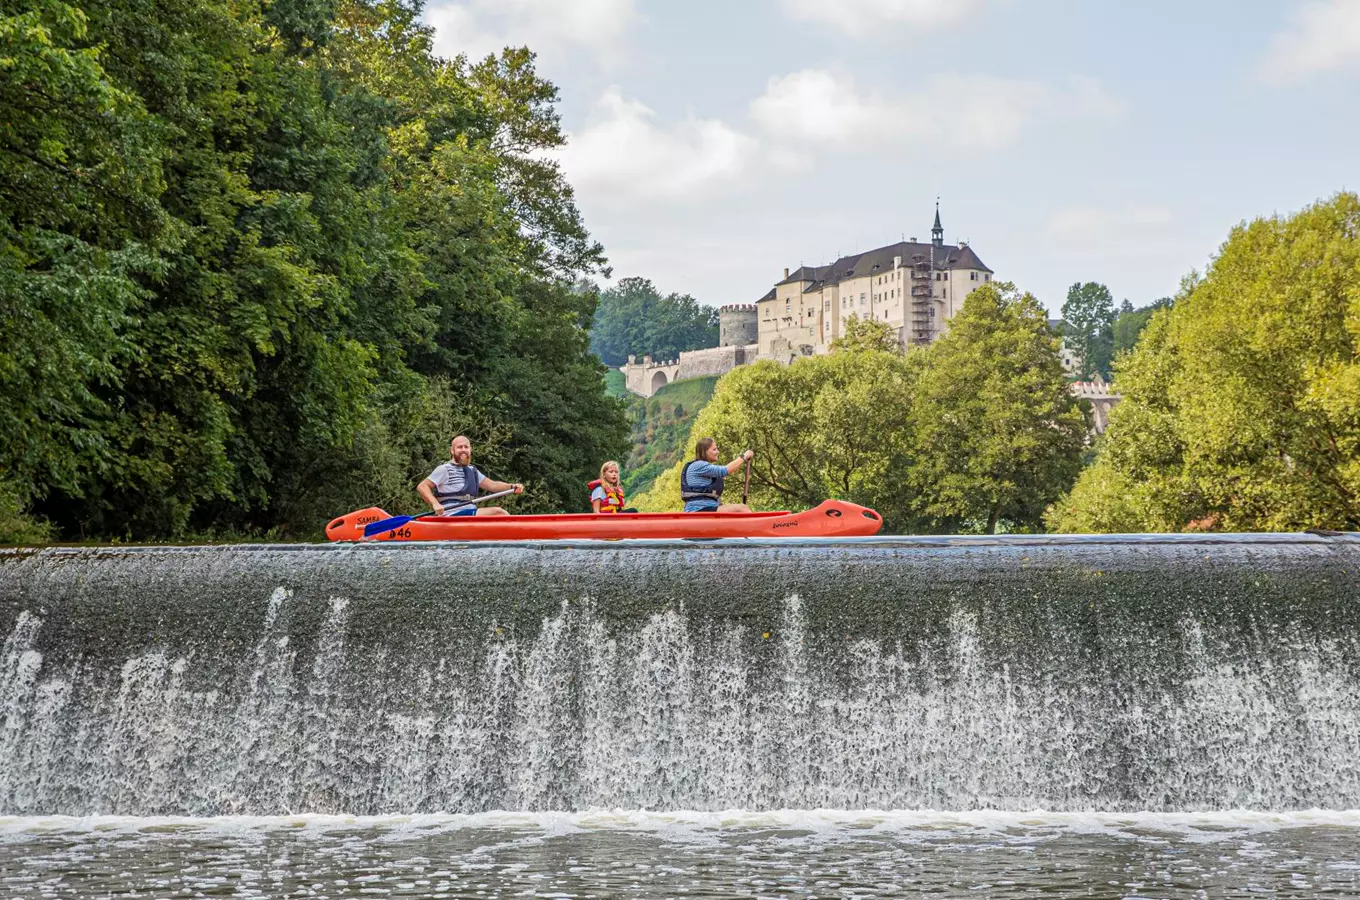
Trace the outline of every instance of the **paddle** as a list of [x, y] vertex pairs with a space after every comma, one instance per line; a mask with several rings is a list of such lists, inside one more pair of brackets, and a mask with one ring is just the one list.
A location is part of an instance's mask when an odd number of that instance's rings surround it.
[[743, 505], [749, 504], [749, 489], [751, 473], [751, 460], [747, 459], [744, 466], [745, 470], [743, 493]]
[[[386, 531], [402, 527], [411, 521], [437, 515], [434, 511], [413, 516], [396, 516], [367, 525], [364, 530], [364, 537], [370, 537]], [[513, 488], [478, 497], [472, 500], [459, 503], [445, 510], [445, 514], [455, 509], [477, 504], [484, 501], [505, 496], [514, 493]]]

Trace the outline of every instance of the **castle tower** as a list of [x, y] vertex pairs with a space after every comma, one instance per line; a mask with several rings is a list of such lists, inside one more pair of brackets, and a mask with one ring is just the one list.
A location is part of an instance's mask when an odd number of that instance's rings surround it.
[[753, 304], [730, 304], [719, 308], [719, 347], [733, 346], [742, 347], [758, 342], [758, 321], [757, 306]]
[[932, 230], [932, 243], [936, 246], [943, 246], [944, 242], [944, 234], [941, 222], [939, 208], [939, 202], [937, 198], [934, 223]]

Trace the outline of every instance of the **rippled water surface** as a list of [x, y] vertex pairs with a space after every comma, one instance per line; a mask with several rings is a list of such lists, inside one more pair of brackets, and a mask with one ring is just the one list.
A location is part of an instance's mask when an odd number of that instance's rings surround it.
[[600, 898], [687, 897], [1091, 896], [1102, 897], [1360, 897], [1360, 813], [1262, 813], [1098, 815], [1032, 813], [842, 813], [828, 812], [660, 814], [598, 812], [568, 815], [502, 813], [481, 815], [371, 818], [311, 817], [183, 819], [113, 818], [0, 818], [0, 897], [501, 897]]

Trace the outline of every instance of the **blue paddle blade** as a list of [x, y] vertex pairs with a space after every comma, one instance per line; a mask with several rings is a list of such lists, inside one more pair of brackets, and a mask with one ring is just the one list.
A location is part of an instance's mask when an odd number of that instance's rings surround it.
[[397, 516], [375, 522], [364, 527], [364, 536], [368, 537], [376, 535], [389, 530], [394, 530], [403, 526], [410, 522], [415, 517], [409, 516]]

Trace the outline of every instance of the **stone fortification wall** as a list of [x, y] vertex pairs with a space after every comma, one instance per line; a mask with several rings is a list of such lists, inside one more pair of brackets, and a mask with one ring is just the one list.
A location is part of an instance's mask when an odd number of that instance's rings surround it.
[[720, 376], [739, 366], [753, 362], [757, 359], [758, 345], [752, 343], [742, 346], [731, 346], [680, 352], [678, 360], [657, 361], [646, 355], [640, 360], [631, 355], [627, 364], [621, 367], [627, 390], [642, 397], [649, 397], [662, 387], [674, 381], [711, 376]]
[[758, 314], [756, 304], [730, 304], [719, 308], [720, 348], [733, 347], [744, 347], [758, 342]]
[[675, 380], [712, 376], [721, 376], [736, 367], [755, 361], [758, 345], [752, 343], [744, 346], [723, 346], [716, 348], [681, 352], [679, 359], [679, 369]]

